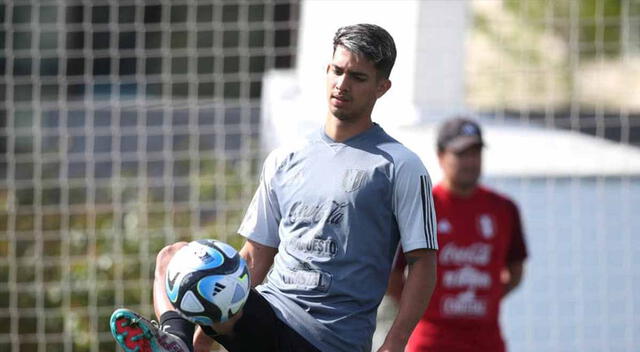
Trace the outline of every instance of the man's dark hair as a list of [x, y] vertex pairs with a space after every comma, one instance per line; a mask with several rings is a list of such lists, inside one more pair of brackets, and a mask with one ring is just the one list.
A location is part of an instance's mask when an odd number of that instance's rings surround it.
[[351, 52], [355, 54], [363, 56], [373, 63], [380, 75], [379, 77], [389, 78], [392, 69], [396, 58], [396, 49], [394, 41], [392, 37], [386, 30], [379, 26], [371, 24], [358, 24], [339, 28], [335, 34], [333, 41], [333, 51], [334, 55], [337, 47], [342, 46]]

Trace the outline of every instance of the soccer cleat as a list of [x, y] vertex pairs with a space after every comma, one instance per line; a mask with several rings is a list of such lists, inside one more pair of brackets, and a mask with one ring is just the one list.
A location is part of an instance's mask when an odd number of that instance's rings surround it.
[[137, 313], [127, 309], [117, 309], [111, 316], [110, 322], [111, 332], [118, 343], [125, 352], [191, 352], [186, 343], [176, 336], [170, 333], [160, 330], [157, 322], [149, 320]]

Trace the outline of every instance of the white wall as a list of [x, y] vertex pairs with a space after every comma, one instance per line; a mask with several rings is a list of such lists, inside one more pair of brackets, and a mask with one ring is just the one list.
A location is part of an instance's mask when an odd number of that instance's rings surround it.
[[273, 71], [265, 76], [263, 90], [263, 147], [267, 150], [322, 126], [326, 111], [325, 72], [332, 55], [332, 41], [335, 31], [342, 26], [359, 23], [372, 23], [382, 26], [394, 37], [398, 54], [391, 78], [393, 85], [391, 90], [378, 102], [372, 118], [384, 127], [409, 126], [464, 110], [464, 84], [463, 77], [464, 43], [467, 21], [467, 2], [439, 0], [426, 1], [416, 0], [371, 1], [355, 0], [302, 1], [301, 23], [297, 67], [292, 71]]

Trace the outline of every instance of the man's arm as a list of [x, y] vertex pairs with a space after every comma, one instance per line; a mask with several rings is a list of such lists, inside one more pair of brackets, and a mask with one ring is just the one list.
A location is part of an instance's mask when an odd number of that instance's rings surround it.
[[403, 262], [403, 265], [396, 265], [392, 268], [388, 282], [388, 286], [386, 294], [391, 297], [396, 304], [400, 303], [402, 293], [404, 286], [404, 272], [405, 266]]
[[516, 288], [521, 283], [524, 271], [524, 261], [516, 261], [507, 264], [503, 271], [502, 276], [502, 281], [504, 286], [503, 297], [506, 296]]
[[255, 287], [263, 282], [265, 277], [273, 263], [274, 257], [278, 250], [275, 248], [263, 245], [251, 240], [247, 239], [239, 253], [246, 261], [250, 276], [251, 282], [251, 287]]
[[511, 213], [513, 223], [510, 242], [506, 256], [506, 264], [501, 273], [501, 282], [503, 285], [503, 297], [506, 296], [516, 288], [521, 283], [524, 273], [524, 263], [527, 257], [527, 251], [520, 214], [518, 208], [514, 202], [510, 201], [507, 204]]
[[415, 326], [424, 313], [431, 297], [436, 281], [436, 251], [427, 249], [418, 249], [404, 254], [409, 269], [399, 303], [399, 308], [397, 316], [392, 325], [382, 346], [377, 352], [402, 352]]

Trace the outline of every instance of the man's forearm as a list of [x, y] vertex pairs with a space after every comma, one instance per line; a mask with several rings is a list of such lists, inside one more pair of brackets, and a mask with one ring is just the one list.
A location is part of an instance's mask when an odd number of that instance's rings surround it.
[[[398, 313], [394, 322], [386, 337], [384, 346], [393, 346], [399, 350], [405, 346], [415, 326], [425, 311], [436, 283], [436, 252], [432, 250], [420, 250], [419, 253], [410, 253], [407, 257], [409, 269], [406, 281], [401, 296]], [[390, 347], [389, 351], [395, 350]]]
[[277, 252], [277, 249], [260, 244], [251, 240], [247, 240], [241, 250], [239, 254], [246, 260], [251, 280], [251, 287], [254, 287], [262, 283], [273, 262], [274, 257]]

